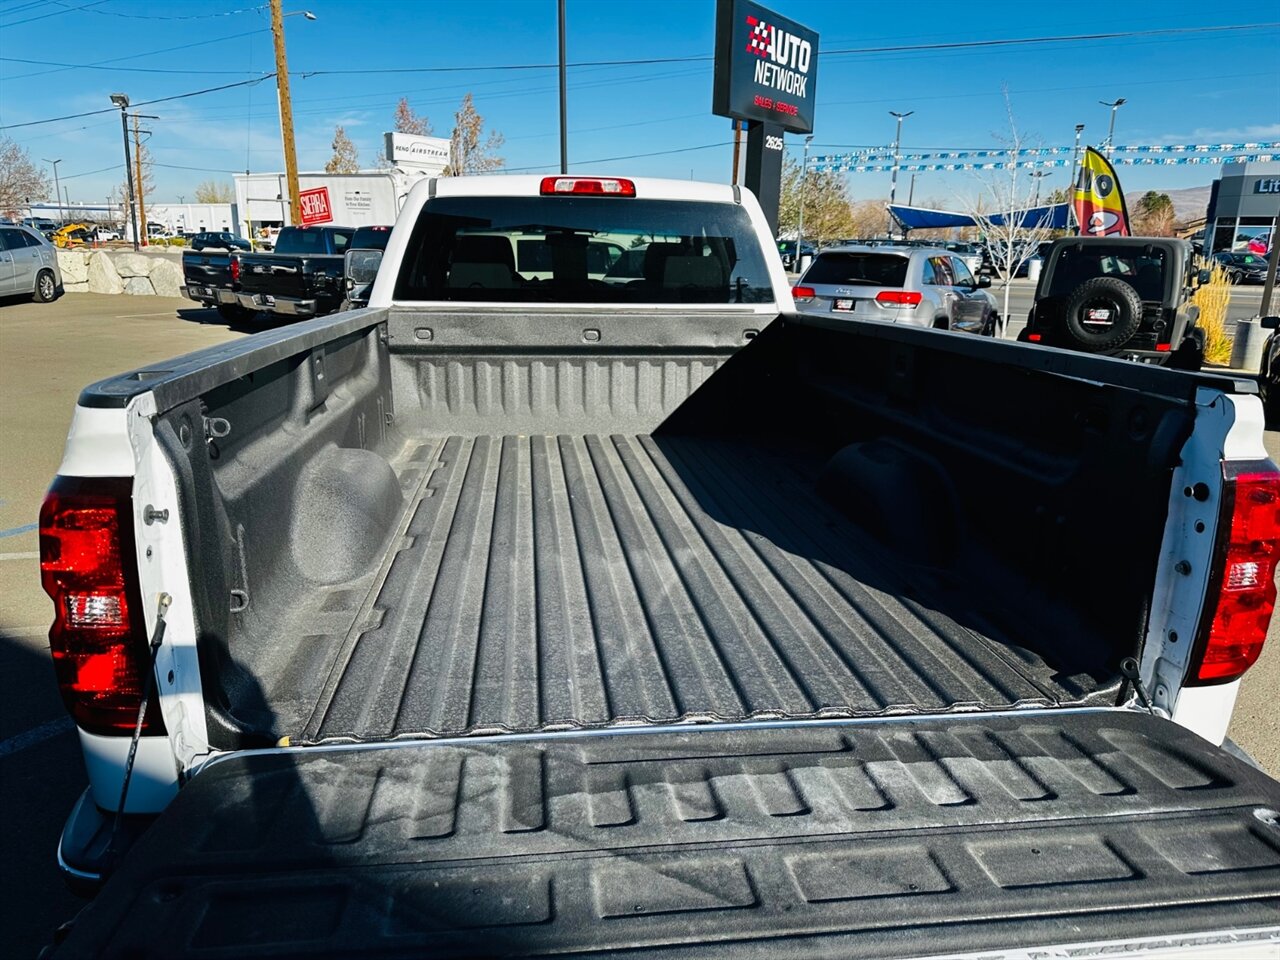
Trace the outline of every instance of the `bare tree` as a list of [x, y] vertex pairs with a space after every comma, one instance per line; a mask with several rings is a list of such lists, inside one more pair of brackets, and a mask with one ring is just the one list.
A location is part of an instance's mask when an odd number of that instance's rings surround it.
[[213, 180], [206, 180], [195, 186], [194, 197], [196, 203], [229, 203], [235, 200], [234, 189], [232, 185]]
[[397, 104], [394, 116], [394, 131], [402, 133], [424, 136], [432, 136], [432, 128], [429, 120], [426, 116], [415, 113], [409, 104], [407, 97], [402, 97]]
[[47, 197], [50, 187], [49, 178], [31, 161], [28, 152], [11, 139], [1, 138], [0, 143], [0, 213], [15, 220], [31, 199], [43, 199]]
[[857, 232], [848, 193], [846, 176], [839, 172], [822, 172], [810, 170], [807, 176], [802, 175], [801, 164], [787, 155], [783, 163], [781, 190], [779, 206], [779, 231], [785, 234], [798, 234], [800, 227], [800, 213], [802, 198], [804, 211], [803, 225], [804, 239], [820, 245], [835, 239], [852, 236]]
[[335, 174], [349, 174], [359, 172], [358, 152], [356, 146], [346, 134], [343, 125], [336, 125], [332, 145], [333, 155], [325, 165], [325, 172]]
[[485, 138], [483, 117], [476, 112], [472, 93], [466, 93], [455, 116], [455, 125], [451, 137], [450, 162], [445, 175], [467, 175], [493, 172], [505, 166], [505, 160], [496, 154], [506, 141], [502, 134], [492, 130]]
[[1019, 160], [1019, 152], [1026, 142], [1025, 135], [1018, 128], [1006, 86], [1004, 93], [1010, 135], [1007, 139], [1010, 160], [1000, 169], [985, 172], [977, 177], [979, 189], [975, 195], [959, 195], [957, 199], [961, 207], [975, 222], [987, 241], [996, 269], [1003, 277], [1003, 300], [998, 335], [1003, 337], [1008, 321], [1012, 278], [1036, 252], [1037, 246], [1052, 235], [1049, 216], [1034, 215], [1032, 211], [1043, 205], [1036, 200], [1036, 179], [1031, 176], [1029, 163]]

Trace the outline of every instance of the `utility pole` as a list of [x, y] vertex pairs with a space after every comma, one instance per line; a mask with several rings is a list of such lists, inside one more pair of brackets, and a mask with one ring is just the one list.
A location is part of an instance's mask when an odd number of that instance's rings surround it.
[[65, 221], [63, 210], [62, 199], [59, 183], [58, 166], [62, 158], [52, 160], [45, 158], [43, 161], [52, 165], [55, 177], [55, 197], [57, 201], [59, 209], [59, 222], [61, 226]]
[[[900, 164], [900, 148], [902, 124], [904, 119], [912, 115], [915, 111], [910, 111], [903, 113], [889, 111], [890, 115], [896, 118], [897, 122], [894, 146], [894, 161], [891, 178], [891, 189], [889, 201], [890, 205], [894, 204], [896, 197], [896, 185]], [[893, 215], [890, 211], [887, 233], [892, 234]]]
[[147, 224], [145, 212], [145, 185], [143, 177], [139, 120], [139, 115], [133, 114], [134, 160], [136, 173], [134, 178], [141, 233], [137, 242], [143, 246], [147, 246]]
[[1100, 105], [1109, 107], [1111, 111], [1108, 133], [1106, 141], [1106, 155], [1109, 161], [1113, 153], [1113, 139], [1116, 114], [1118, 108], [1127, 102], [1125, 98], [1119, 98], [1113, 102], [1103, 101], [1099, 101]]
[[[301, 221], [296, 151], [283, 23], [282, 0], [270, 0], [271, 18], [275, 53], [279, 110], [289, 201], [290, 223], [296, 225]], [[316, 19], [309, 12], [303, 15], [310, 19]]]
[[559, 79], [560, 158], [560, 174], [567, 174], [567, 97], [566, 86], [567, 82], [566, 69], [566, 0], [558, 0], [558, 27], [559, 49], [558, 71]]
[[128, 218], [132, 221], [133, 244], [135, 252], [139, 250], [140, 242], [134, 196], [135, 190], [129, 140], [127, 109], [130, 103], [128, 95], [123, 93], [110, 94], [110, 101], [121, 109], [126, 175], [128, 194], [126, 199], [129, 209]]

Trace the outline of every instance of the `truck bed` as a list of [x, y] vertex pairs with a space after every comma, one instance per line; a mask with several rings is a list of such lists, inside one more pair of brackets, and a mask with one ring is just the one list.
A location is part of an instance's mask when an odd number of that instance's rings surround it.
[[[939, 576], [923, 568], [899, 565], [815, 491], [822, 458], [802, 443], [698, 436], [440, 436], [409, 447], [402, 460], [401, 481], [408, 507], [385, 561], [364, 591], [344, 587], [315, 595], [297, 628], [313, 657], [287, 661], [272, 682], [266, 662], [253, 668], [278, 695], [267, 695], [285, 733], [305, 742], [590, 727], [631, 722], [872, 715], [1114, 702], [1115, 686], [1085, 674], [1077, 665], [1047, 662]], [[308, 680], [315, 700], [297, 699]], [[279, 715], [292, 697], [292, 716]]]

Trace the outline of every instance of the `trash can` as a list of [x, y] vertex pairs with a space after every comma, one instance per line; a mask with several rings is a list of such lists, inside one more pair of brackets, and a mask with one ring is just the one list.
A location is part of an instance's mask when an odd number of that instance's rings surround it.
[[813, 258], [811, 254], [806, 254], [799, 257], [798, 260], [797, 273], [803, 275], [812, 263]]
[[1261, 327], [1261, 317], [1237, 320], [1230, 362], [1231, 368], [1255, 372], [1260, 369], [1265, 342], [1269, 332]]
[[1033, 283], [1038, 283], [1043, 267], [1043, 260], [1039, 257], [1033, 257], [1027, 262], [1028, 270], [1028, 279]]

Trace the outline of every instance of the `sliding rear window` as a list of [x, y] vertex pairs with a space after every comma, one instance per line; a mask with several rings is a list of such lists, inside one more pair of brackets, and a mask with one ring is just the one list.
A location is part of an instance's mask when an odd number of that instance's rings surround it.
[[889, 254], [856, 252], [831, 252], [820, 254], [806, 273], [802, 282], [806, 284], [833, 285], [857, 284], [890, 287], [901, 287], [905, 285], [909, 259], [905, 256]]
[[579, 303], [765, 303], [774, 300], [770, 279], [752, 224], [742, 206], [727, 203], [681, 202], [610, 197], [554, 196], [546, 197], [464, 197], [431, 199], [423, 208], [411, 237], [395, 290], [396, 300]]

